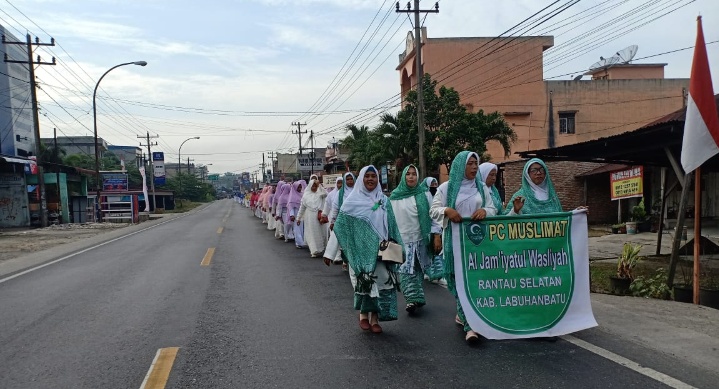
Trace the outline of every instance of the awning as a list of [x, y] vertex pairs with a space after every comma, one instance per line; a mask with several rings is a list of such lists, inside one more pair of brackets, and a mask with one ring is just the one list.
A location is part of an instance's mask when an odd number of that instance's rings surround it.
[[4, 161], [9, 163], [28, 164], [34, 161], [28, 159], [24, 159], [15, 157], [5, 156], [0, 156], [0, 159], [4, 160]]
[[596, 168], [581, 174], [575, 175], [575, 177], [583, 177], [595, 175], [615, 171], [620, 170], [624, 170], [629, 168], [632, 166], [621, 164], [605, 164], [607, 165], [600, 166]]

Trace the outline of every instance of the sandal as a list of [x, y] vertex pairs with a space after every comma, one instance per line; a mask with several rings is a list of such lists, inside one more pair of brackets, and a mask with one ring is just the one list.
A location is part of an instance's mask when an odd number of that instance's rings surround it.
[[360, 328], [364, 331], [370, 330], [371, 328], [371, 326], [368, 319], [360, 319], [359, 324]]
[[323, 261], [326, 266], [329, 267], [330, 267], [331, 261], [329, 258], [323, 257]]
[[383, 332], [382, 327], [378, 324], [372, 324], [371, 327], [371, 332], [377, 334], [379, 334]]
[[464, 322], [460, 319], [458, 315], [456, 315], [455, 318], [455, 322], [457, 325], [464, 326]]
[[411, 314], [415, 312], [418, 306], [416, 303], [408, 303], [406, 306], [406, 311]]
[[466, 332], [465, 341], [469, 344], [475, 344], [479, 342], [479, 335], [475, 332], [471, 330]]

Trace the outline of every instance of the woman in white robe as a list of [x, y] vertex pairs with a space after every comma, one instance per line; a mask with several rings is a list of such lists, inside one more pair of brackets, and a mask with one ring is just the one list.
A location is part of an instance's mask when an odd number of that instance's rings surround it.
[[[336, 264], [343, 263], [341, 255], [341, 249], [333, 230], [334, 228], [334, 224], [344, 201], [353, 191], [355, 183], [355, 176], [350, 172], [346, 172], [343, 176], [343, 185], [337, 195], [336, 200], [332, 203], [329, 216], [330, 230], [330, 235], [324, 255], [323, 255], [325, 263], [333, 262]], [[345, 262], [342, 267], [344, 271], [349, 269]], [[354, 286], [355, 279], [351, 276]]]
[[288, 216], [285, 234], [287, 237], [290, 232], [294, 238], [294, 242], [297, 249], [302, 248], [306, 246], [304, 239], [304, 223], [295, 224], [301, 204], [301, 200], [304, 194], [307, 183], [303, 180], [295, 182], [292, 184], [288, 202], [287, 201]]
[[318, 180], [311, 180], [308, 188], [303, 195], [297, 218], [296, 224], [299, 225], [304, 221], [304, 239], [308, 247], [313, 258], [319, 257], [325, 249], [325, 245], [327, 240], [324, 229], [320, 223], [320, 214], [323, 202], [323, 194], [319, 189], [320, 184]]

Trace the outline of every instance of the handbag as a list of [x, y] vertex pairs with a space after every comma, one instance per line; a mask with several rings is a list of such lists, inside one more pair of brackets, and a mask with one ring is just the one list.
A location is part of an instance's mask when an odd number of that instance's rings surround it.
[[385, 241], [380, 242], [380, 245], [378, 253], [378, 259], [385, 262], [391, 262], [395, 263], [400, 264], [404, 263], [403, 249], [402, 246], [394, 242], [385, 240]]

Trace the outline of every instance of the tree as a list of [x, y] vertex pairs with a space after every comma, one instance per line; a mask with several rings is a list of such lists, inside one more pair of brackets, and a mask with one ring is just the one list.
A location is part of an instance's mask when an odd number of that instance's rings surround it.
[[398, 169], [402, 169], [406, 166], [415, 162], [418, 158], [418, 136], [416, 126], [413, 125], [413, 121], [411, 116], [407, 111], [403, 110], [394, 115], [385, 113], [380, 116], [380, 123], [375, 129], [381, 136], [381, 144], [383, 147], [384, 160], [393, 160]]
[[339, 142], [342, 147], [350, 150], [350, 154], [348, 158], [348, 162], [352, 168], [361, 167], [367, 165], [370, 159], [370, 129], [366, 126], [363, 125], [358, 127], [354, 124], [350, 124], [346, 126], [345, 131], [349, 132], [348, 136], [343, 139]]
[[[498, 141], [502, 146], [507, 157], [510, 153], [512, 144], [516, 141], [516, 134], [507, 124], [497, 111], [486, 115], [482, 109], [475, 113], [468, 112], [465, 106], [461, 104], [460, 96], [454, 89], [442, 86], [437, 89], [438, 82], [431, 79], [430, 74], [425, 74], [423, 80], [423, 89], [425, 113], [425, 128], [426, 132], [425, 151], [428, 166], [436, 167], [444, 164], [448, 171], [454, 157], [461, 151], [469, 149], [488, 159], [486, 143], [490, 141]], [[406, 99], [407, 104], [403, 110], [416, 117], [417, 96], [416, 91], [410, 91]]]
[[215, 191], [211, 184], [201, 182], [194, 174], [180, 173], [176, 175], [167, 179], [165, 185], [159, 187], [163, 189], [168, 189], [173, 191], [176, 199], [186, 199], [197, 202], [213, 200]]
[[[436, 168], [443, 164], [448, 169], [457, 153], [467, 149], [477, 152], [484, 161], [491, 158], [486, 152], [486, 143], [492, 141], [500, 142], [505, 156], [510, 155], [512, 143], [516, 142], [517, 136], [498, 112], [486, 113], [482, 110], [472, 114], [462, 103], [458, 92], [451, 88], [440, 86], [426, 73], [423, 79], [423, 95], [425, 118], [425, 153], [431, 172], [422, 172], [425, 176], [436, 172]], [[369, 164], [380, 165], [391, 159], [400, 170], [409, 163], [416, 163], [418, 158], [417, 99], [417, 91], [410, 91], [406, 96], [404, 108], [395, 115], [387, 113], [380, 116], [380, 123], [371, 131], [367, 126], [347, 125], [346, 130], [350, 134], [340, 141], [341, 145], [350, 150], [350, 164], [355, 169]]]
[[60, 147], [48, 146], [41, 142], [40, 148], [41, 158], [42, 163], [63, 164], [63, 159], [67, 154], [65, 150]]

